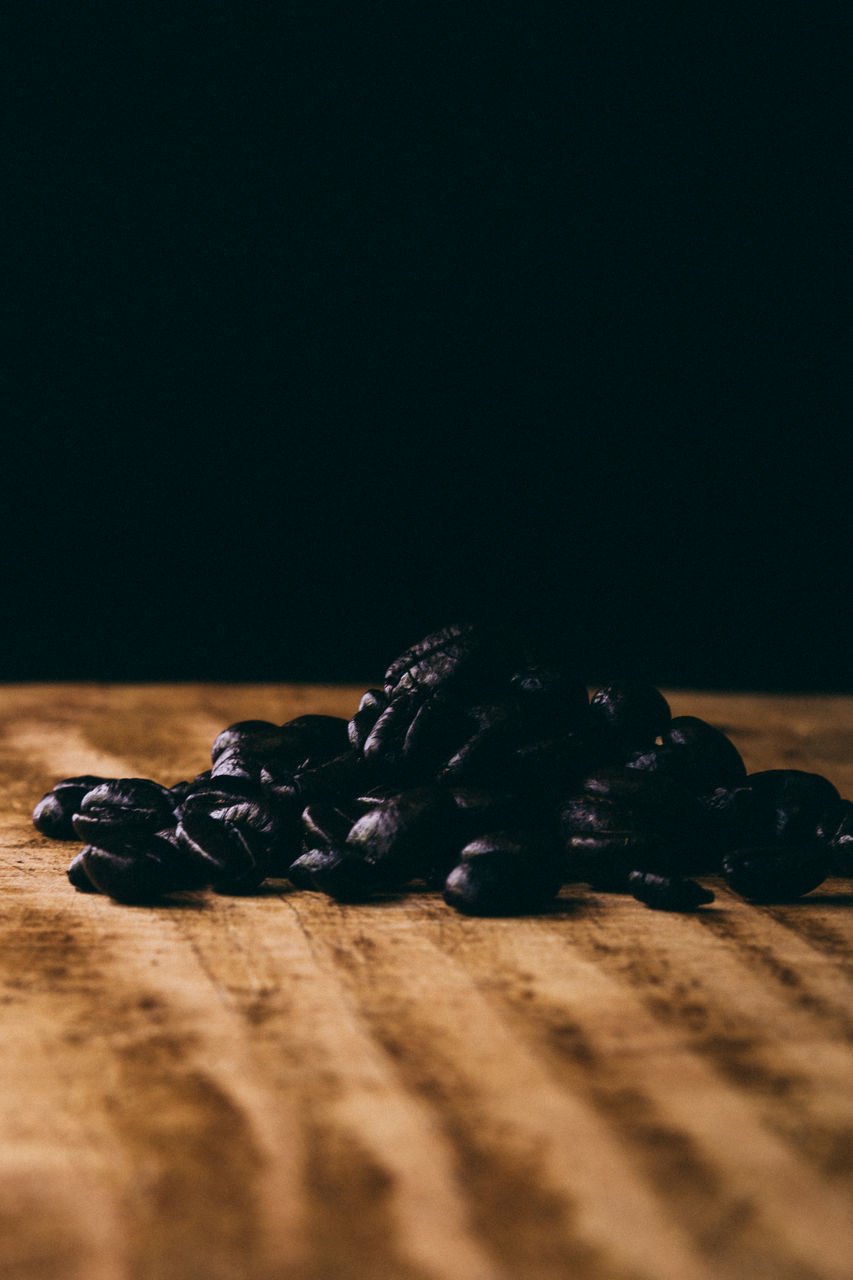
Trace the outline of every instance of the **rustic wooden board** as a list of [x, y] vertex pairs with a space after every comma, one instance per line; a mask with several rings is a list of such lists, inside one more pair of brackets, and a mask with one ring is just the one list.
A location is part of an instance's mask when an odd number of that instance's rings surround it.
[[[464, 919], [427, 892], [382, 904], [345, 907], [281, 883], [248, 900], [199, 895], [178, 905], [135, 909], [73, 891], [63, 873], [74, 847], [42, 839], [29, 823], [33, 804], [57, 778], [85, 772], [153, 776], [168, 784], [203, 768], [215, 732], [239, 718], [285, 719], [306, 710], [351, 714], [361, 691], [328, 687], [110, 686], [13, 686], [0, 691], [3, 804], [0, 918], [0, 1275], [17, 1280], [564, 1280], [850, 1280], [853, 1275], [853, 899], [849, 884], [831, 880], [799, 905], [752, 907], [720, 887], [715, 905], [693, 916], [655, 914], [629, 899], [571, 888], [549, 915], [517, 920]], [[780, 765], [822, 771], [853, 796], [853, 699], [671, 694], [674, 711], [698, 713], [727, 728], [753, 769]]]

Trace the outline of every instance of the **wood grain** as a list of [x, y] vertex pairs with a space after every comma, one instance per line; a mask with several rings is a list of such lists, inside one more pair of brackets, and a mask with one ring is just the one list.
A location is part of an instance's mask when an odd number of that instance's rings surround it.
[[[568, 888], [545, 916], [480, 921], [455, 914], [436, 895], [418, 891], [394, 901], [346, 906], [277, 881], [247, 900], [199, 893], [157, 908], [133, 908], [73, 891], [63, 872], [75, 847], [44, 840], [31, 826], [32, 805], [58, 778], [88, 772], [176, 781], [205, 767], [212, 738], [226, 724], [248, 717], [282, 721], [307, 710], [349, 715], [362, 691], [332, 686], [17, 686], [0, 690], [3, 807], [0, 912], [0, 1275], [14, 1280], [492, 1280], [853, 1280], [853, 894], [837, 879], [792, 906], [750, 906], [718, 884], [714, 906], [691, 916], [654, 913], [628, 898]], [[853, 699], [674, 693], [673, 710], [704, 716], [728, 730], [752, 769], [781, 766], [817, 770], [853, 796]]]

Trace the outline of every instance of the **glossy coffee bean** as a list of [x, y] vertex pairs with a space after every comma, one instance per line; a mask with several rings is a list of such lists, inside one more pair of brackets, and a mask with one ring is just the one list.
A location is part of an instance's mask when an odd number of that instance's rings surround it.
[[129, 833], [150, 834], [175, 824], [174, 798], [168, 789], [149, 779], [125, 778], [104, 782], [86, 792], [72, 821], [78, 838], [99, 848], [121, 850]]
[[840, 802], [840, 796], [834, 785], [820, 774], [797, 770], [774, 769], [749, 774], [738, 812], [739, 834], [755, 844], [775, 842], [794, 844], [811, 841], [816, 838], [819, 824], [825, 813]]
[[89, 893], [96, 893], [100, 891], [89, 877], [85, 869], [84, 860], [85, 849], [78, 852], [72, 859], [67, 869], [67, 877], [72, 886], [80, 892]]
[[164, 896], [186, 886], [183, 876], [177, 873], [174, 861], [164, 845], [152, 843], [150, 852], [122, 853], [104, 850], [90, 844], [82, 851], [82, 869], [96, 889], [118, 901], [129, 904], [143, 904], [155, 902]]
[[448, 792], [436, 787], [420, 787], [406, 790], [393, 795], [364, 814], [353, 824], [346, 841], [346, 851], [381, 869], [386, 879], [401, 884], [428, 875], [436, 858], [443, 859], [448, 848], [460, 848], [455, 820], [455, 807]]
[[274, 754], [281, 743], [281, 731], [279, 726], [268, 721], [255, 719], [236, 722], [220, 732], [214, 740], [211, 749], [211, 761], [214, 765], [223, 753], [235, 751], [256, 755]]
[[632, 871], [640, 867], [649, 867], [660, 862], [660, 843], [655, 835], [629, 830], [615, 830], [605, 834], [574, 834], [566, 843], [566, 864], [565, 879], [567, 883], [585, 883], [597, 891], [619, 893], [628, 891], [628, 879]]
[[364, 750], [364, 745], [379, 716], [387, 707], [389, 699], [384, 690], [376, 689], [368, 689], [361, 698], [358, 708], [348, 723], [348, 740], [351, 746], [360, 752]]
[[847, 799], [839, 801], [827, 809], [818, 824], [817, 831], [818, 838], [829, 850], [830, 869], [833, 874], [845, 877], [853, 877], [853, 803]]
[[623, 767], [612, 766], [586, 775], [580, 783], [580, 793], [616, 804], [626, 826], [657, 837], [661, 852], [659, 862], [648, 869], [677, 871], [682, 874], [712, 873], [717, 870], [724, 846], [717, 830], [699, 799], [681, 783], [664, 775]]
[[260, 781], [265, 794], [274, 799], [286, 811], [295, 811], [299, 817], [306, 806], [316, 803], [348, 803], [350, 797], [369, 791], [376, 781], [376, 772], [362, 755], [349, 747], [345, 752], [319, 765], [292, 773], [277, 766], [261, 769]]
[[321, 849], [315, 848], [302, 853], [291, 866], [287, 875], [294, 887], [321, 891], [341, 902], [364, 902], [384, 890], [385, 882], [381, 869], [344, 849], [334, 848]]
[[542, 812], [532, 811], [526, 798], [507, 790], [499, 790], [485, 786], [455, 786], [450, 788], [448, 793], [455, 810], [455, 827], [459, 834], [462, 846], [482, 832], [502, 830], [529, 826], [534, 827], [541, 826], [552, 833], [556, 832], [557, 824], [553, 814], [549, 811]]
[[212, 778], [228, 776], [240, 779], [258, 780], [262, 766], [259, 758], [244, 752], [235, 747], [226, 750], [220, 753], [210, 771]]
[[626, 763], [632, 768], [658, 773], [680, 783], [698, 796], [709, 794], [720, 788], [732, 789], [742, 785], [746, 778], [746, 769], [741, 756], [732, 742], [723, 732], [698, 717], [681, 716], [673, 719], [662, 735], [662, 744], [634, 755]]
[[470, 624], [452, 624], [430, 634], [407, 649], [387, 667], [384, 679], [384, 689], [390, 700], [402, 695], [423, 694], [440, 686], [455, 684], [463, 688], [472, 687], [479, 688], [487, 671], [491, 666], [491, 656], [482, 635]]
[[513, 699], [520, 732], [529, 740], [561, 735], [570, 731], [582, 731], [589, 726], [589, 699], [585, 685], [559, 665], [532, 658], [510, 675], [509, 690]]
[[[206, 788], [190, 795], [179, 808], [177, 816], [185, 831], [199, 832], [207, 821], [218, 826], [209, 827], [213, 839], [219, 844], [222, 827], [245, 830], [254, 856], [262, 862], [268, 876], [282, 876], [301, 847], [300, 811], [297, 806], [286, 807], [254, 784], [241, 785], [240, 780], [232, 778], [217, 778]], [[236, 856], [242, 859], [242, 847], [238, 842]]]
[[819, 886], [827, 876], [827, 850], [816, 840], [809, 844], [795, 845], [775, 844], [743, 848], [730, 851], [724, 855], [722, 866], [727, 883], [738, 894], [753, 901], [784, 902], [796, 900]]
[[424, 781], [441, 773], [447, 762], [468, 740], [478, 727], [468, 701], [440, 689], [422, 700], [409, 704], [410, 714], [400, 750], [401, 762], [409, 776]]
[[252, 823], [229, 820], [216, 810], [208, 812], [201, 806], [185, 807], [176, 830], [176, 840], [197, 873], [217, 892], [227, 894], [252, 893], [270, 873], [293, 860], [285, 857], [276, 859], [273, 855], [269, 836], [253, 827]]
[[593, 729], [609, 755], [622, 759], [630, 753], [643, 750], [651, 746], [657, 737], [665, 732], [671, 721], [671, 712], [665, 697], [652, 685], [637, 681], [622, 681], [603, 686], [591, 698], [589, 713]]
[[537, 844], [527, 832], [504, 831], [485, 834], [462, 848], [459, 864], [451, 870], [446, 879], [443, 895], [447, 903], [465, 914], [493, 916], [526, 914], [542, 911], [557, 895], [562, 883], [562, 869], [551, 848]]
[[302, 845], [305, 852], [315, 849], [326, 850], [342, 848], [354, 823], [355, 818], [352, 813], [328, 802], [316, 802], [305, 808], [301, 816]]
[[297, 769], [316, 768], [348, 752], [350, 745], [348, 733], [349, 721], [344, 717], [316, 714], [304, 714], [285, 723], [280, 727], [280, 745], [274, 753], [269, 753], [276, 759]]
[[361, 751], [363, 758], [375, 772], [386, 778], [403, 778], [412, 757], [417, 755], [417, 729], [415, 734], [414, 747], [406, 745], [410, 731], [423, 707], [433, 705], [429, 695], [425, 696], [416, 691], [392, 698], [379, 714], [364, 739]]
[[578, 789], [581, 778], [599, 759], [597, 745], [584, 734], [570, 731], [559, 736], [529, 740], [516, 747], [506, 767], [506, 785], [528, 795], [532, 804], [544, 807], [552, 807], [564, 797]]
[[518, 745], [518, 726], [511, 701], [475, 704], [465, 709], [463, 737], [439, 771], [439, 780], [454, 785], [482, 783], [505, 775]]
[[651, 908], [659, 910], [689, 912], [715, 901], [713, 892], [690, 879], [656, 874], [652, 872], [633, 871], [628, 878], [628, 887], [635, 898]]
[[36, 805], [32, 816], [35, 827], [43, 834], [53, 839], [74, 840], [79, 838], [73, 826], [73, 815], [78, 810], [84, 794], [108, 780], [92, 774], [60, 780]]

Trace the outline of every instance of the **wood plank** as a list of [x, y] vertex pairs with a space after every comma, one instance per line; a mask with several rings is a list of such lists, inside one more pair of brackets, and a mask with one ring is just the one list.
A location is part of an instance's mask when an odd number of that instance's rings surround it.
[[[63, 872], [74, 847], [45, 840], [30, 825], [32, 805], [57, 778], [91, 772], [175, 781], [203, 769], [214, 734], [239, 718], [287, 719], [306, 710], [350, 715], [362, 689], [322, 686], [15, 686], [0, 689], [0, 1038], [0, 1276], [29, 1280], [395, 1280], [851, 1280], [853, 1270], [853, 898], [849, 882], [832, 881], [792, 906], [752, 906], [718, 884], [715, 905], [693, 916], [656, 914], [625, 897], [567, 888], [552, 912], [517, 920], [476, 920], [457, 915], [435, 894], [414, 892], [389, 902], [344, 906], [277, 881], [245, 900], [198, 893], [155, 908], [133, 908], [72, 890]], [[700, 714], [730, 731], [751, 769], [777, 766], [816, 769], [853, 796], [853, 698], [670, 692], [674, 712]]]

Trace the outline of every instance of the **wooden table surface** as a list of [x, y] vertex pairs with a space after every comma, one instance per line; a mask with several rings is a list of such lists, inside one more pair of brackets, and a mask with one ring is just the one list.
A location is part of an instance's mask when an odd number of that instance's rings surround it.
[[[130, 907], [72, 890], [63, 872], [76, 846], [45, 840], [31, 826], [32, 805], [59, 778], [83, 773], [154, 777], [168, 785], [205, 767], [212, 738], [226, 724], [248, 717], [282, 722], [306, 710], [351, 715], [361, 690], [334, 687], [32, 685], [0, 689], [3, 803], [0, 926], [0, 1276], [12, 1280], [703, 1280], [851, 1280], [853, 1273], [853, 900], [850, 883], [834, 879], [793, 906], [751, 906], [718, 885], [714, 906], [694, 915], [657, 914], [626, 897], [569, 888], [549, 915], [514, 920], [465, 918], [423, 891], [383, 904], [346, 905], [278, 883], [248, 899], [189, 894], [178, 906]], [[783, 766], [823, 772], [853, 797], [853, 699], [672, 693], [673, 712], [698, 714], [726, 728], [752, 769]]]

